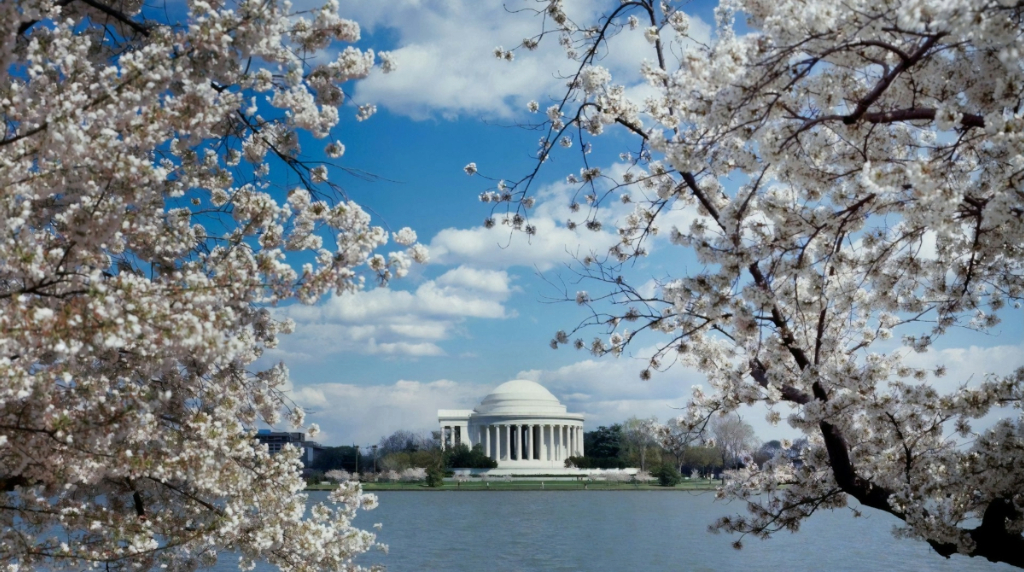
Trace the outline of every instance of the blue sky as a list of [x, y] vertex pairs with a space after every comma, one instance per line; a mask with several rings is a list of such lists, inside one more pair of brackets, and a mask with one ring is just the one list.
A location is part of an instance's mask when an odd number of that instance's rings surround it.
[[[290, 306], [277, 311], [296, 320], [299, 329], [266, 355], [263, 362], [284, 360], [292, 373], [292, 399], [309, 410], [324, 432], [319, 440], [327, 444], [369, 444], [399, 428], [426, 431], [435, 427], [437, 408], [473, 407], [494, 385], [523, 376], [544, 383], [573, 411], [587, 414], [587, 430], [637, 416], [673, 417], [702, 376], [678, 365], [646, 382], [638, 378], [644, 361], [630, 357], [598, 359], [570, 349], [551, 350], [547, 344], [556, 330], [573, 328], [586, 314], [574, 304], [545, 301], [561, 294], [548, 283], [575, 279], [563, 266], [572, 260], [568, 253], [603, 249], [614, 240], [612, 233], [566, 230], [570, 190], [562, 183], [567, 174], [579, 172], [577, 149], [557, 155], [542, 171], [533, 220], [540, 232], [531, 238], [481, 226], [490, 210], [476, 198], [494, 183], [462, 173], [463, 166], [474, 161], [485, 175], [517, 179], [528, 172], [539, 133], [516, 126], [536, 118], [526, 111], [526, 102], [536, 99], [544, 109], [563, 83], [554, 73], [570, 64], [554, 41], [534, 52], [518, 52], [515, 62], [498, 61], [491, 53], [495, 45], [510, 48], [538, 30], [539, 20], [528, 13], [508, 13], [499, 2], [464, 0], [395, 0], [387, 2], [341, 1], [344, 12], [364, 26], [361, 46], [394, 51], [399, 67], [393, 74], [376, 74], [348, 88], [354, 103], [375, 103], [380, 111], [366, 122], [354, 121], [354, 107], [334, 133], [347, 147], [341, 165], [376, 175], [370, 181], [333, 169], [330, 177], [354, 200], [373, 213], [376, 222], [396, 230], [409, 225], [431, 249], [432, 262], [386, 288], [329, 298], [314, 307]], [[914, 359], [948, 365], [951, 380], [971, 375], [971, 364], [986, 363], [999, 374], [1022, 364], [1020, 311], [1008, 316], [1000, 336], [950, 336], [934, 351]], [[695, 261], [660, 238], [651, 244], [651, 254], [630, 271], [635, 285], [682, 274]], [[643, 96], [637, 70], [649, 50], [641, 30], [622, 34], [604, 65]], [[629, 138], [613, 129], [598, 139], [592, 158], [603, 168], [612, 168]], [[744, 413], [763, 439], [796, 436], [788, 426], [770, 427], [764, 420], [765, 411], [754, 409]], [[712, 3], [689, 4], [693, 34], [711, 34]], [[599, 2], [567, 1], [570, 13], [592, 14]], [[633, 355], [649, 355], [652, 338], [632, 348]], [[610, 228], [621, 211], [611, 209], [603, 216]], [[671, 217], [683, 224], [692, 213], [678, 212]], [[536, 4], [512, 1], [509, 8]], [[567, 285], [571, 292], [590, 287]], [[584, 339], [604, 333], [592, 329]]]

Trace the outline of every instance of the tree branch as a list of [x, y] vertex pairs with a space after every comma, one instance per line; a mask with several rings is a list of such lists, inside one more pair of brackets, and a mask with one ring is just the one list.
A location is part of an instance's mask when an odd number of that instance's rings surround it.
[[[934, 120], [936, 115], [936, 110], [931, 108], [911, 108], [886, 112], [865, 113], [861, 118], [865, 121], [875, 124], [884, 124], [904, 121], [925, 120]], [[985, 121], [983, 116], [976, 114], [963, 114], [960, 121], [960, 125], [966, 128], [978, 127], [985, 128]]]
[[870, 106], [875, 103], [896, 78], [901, 73], [915, 64], [922, 59], [945, 33], [939, 33], [927, 38], [915, 52], [904, 59], [892, 70], [880, 79], [872, 91], [859, 101], [853, 112], [843, 118], [843, 123], [849, 125], [855, 123], [864, 116]]

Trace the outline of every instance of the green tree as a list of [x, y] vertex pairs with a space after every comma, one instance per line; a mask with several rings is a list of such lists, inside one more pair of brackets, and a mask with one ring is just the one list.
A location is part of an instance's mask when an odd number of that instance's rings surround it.
[[400, 452], [412, 453], [429, 447], [431, 440], [421, 435], [408, 430], [398, 430], [387, 437], [383, 437], [378, 444], [380, 454], [385, 457], [393, 453]]
[[648, 466], [647, 459], [651, 456], [660, 457], [661, 448], [658, 442], [658, 436], [657, 432], [658, 424], [656, 417], [645, 418], [641, 419], [634, 416], [627, 420], [621, 427], [620, 436], [621, 447], [620, 454], [629, 464], [638, 466], [641, 471], [646, 471]]
[[698, 446], [688, 448], [684, 457], [684, 466], [691, 471], [695, 469], [702, 473], [706, 473], [722, 467], [722, 453], [719, 448], [706, 446]]
[[772, 440], [764, 443], [753, 455], [753, 461], [760, 466], [775, 457], [780, 452], [784, 451], [781, 442], [777, 440]]
[[747, 453], [752, 453], [757, 446], [758, 440], [752, 427], [741, 419], [735, 412], [728, 415], [712, 417], [710, 426], [717, 445], [722, 454], [723, 465], [727, 468], [736, 468], [739, 464], [739, 457]]
[[678, 485], [682, 480], [682, 476], [673, 464], [661, 464], [650, 473], [657, 479], [661, 486], [672, 487]]
[[625, 461], [619, 458], [609, 458], [601, 457], [597, 458], [588, 456], [575, 456], [567, 458], [564, 464], [568, 468], [593, 469], [624, 469], [628, 465]]
[[614, 424], [609, 427], [601, 426], [594, 431], [584, 432], [584, 448], [586, 452], [586, 456], [592, 458], [618, 458], [620, 454], [622, 433], [622, 424]]
[[445, 471], [440, 467], [432, 467], [427, 470], [426, 481], [427, 486], [434, 488], [437, 488], [443, 486], [443, 479], [445, 475]]
[[497, 462], [486, 455], [483, 451], [482, 445], [477, 444], [471, 449], [463, 443], [447, 449], [444, 451], [444, 465], [448, 468], [497, 468]]
[[363, 472], [368, 469], [372, 469], [373, 461], [369, 455], [363, 455], [358, 452], [356, 447], [348, 446], [339, 446], [335, 447], [326, 447], [316, 457], [309, 468], [325, 472], [332, 470], [343, 469], [352, 472]]

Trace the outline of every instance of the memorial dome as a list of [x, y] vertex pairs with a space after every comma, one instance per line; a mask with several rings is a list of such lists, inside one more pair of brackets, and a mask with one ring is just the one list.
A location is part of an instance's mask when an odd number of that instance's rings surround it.
[[502, 470], [547, 475], [577, 470], [565, 468], [565, 460], [571, 456], [584, 456], [583, 433], [584, 415], [576, 413], [569, 413], [554, 395], [540, 384], [529, 380], [514, 380], [502, 384], [487, 395], [474, 410], [438, 409], [439, 435], [442, 450], [449, 446], [479, 447], [486, 456], [497, 462], [497, 470]]
[[566, 414], [566, 409], [551, 392], [538, 383], [528, 380], [514, 380], [502, 384], [484, 398], [480, 404], [474, 410], [475, 414], [486, 415], [507, 415], [524, 414], [529, 415]]

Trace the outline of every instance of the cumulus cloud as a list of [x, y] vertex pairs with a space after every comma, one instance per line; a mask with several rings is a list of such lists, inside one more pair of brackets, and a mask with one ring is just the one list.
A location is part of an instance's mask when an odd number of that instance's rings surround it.
[[653, 375], [650, 380], [641, 380], [639, 374], [655, 350], [653, 346], [636, 350], [634, 356], [588, 358], [553, 369], [531, 369], [518, 372], [516, 377], [537, 381], [554, 393], [571, 411], [585, 413], [588, 431], [602, 425], [619, 423], [632, 416], [644, 417], [655, 416], [663, 421], [680, 415], [678, 409], [686, 405], [694, 385], [703, 385], [704, 377], [697, 371], [678, 364], [667, 370]]
[[331, 445], [376, 443], [380, 438], [400, 429], [426, 433], [437, 428], [437, 409], [472, 408], [491, 388], [487, 386], [444, 380], [428, 382], [400, 380], [392, 384], [376, 385], [358, 385], [339, 383], [327, 383], [307, 385], [294, 390], [291, 395], [293, 400], [308, 411], [308, 420], [320, 424], [323, 433], [316, 438], [323, 444]]
[[582, 256], [593, 252], [604, 253], [618, 239], [607, 231], [593, 232], [585, 230], [571, 230], [549, 218], [534, 218], [529, 221], [537, 227], [537, 234], [529, 237], [521, 232], [513, 232], [507, 227], [497, 225], [489, 229], [482, 226], [465, 229], [448, 228], [441, 231], [431, 240], [430, 247], [432, 261], [443, 264], [462, 263], [479, 267], [496, 268], [508, 268], [514, 266], [534, 267], [542, 271], [548, 270], [559, 264], [571, 261], [574, 255]]
[[[542, 19], [533, 15], [534, 3], [523, 0], [504, 3], [469, 0], [396, 0], [384, 3], [351, 0], [342, 3], [343, 12], [369, 30], [387, 32], [396, 38], [397, 47], [391, 51], [398, 62], [399, 71], [391, 74], [375, 74], [357, 83], [354, 94], [357, 101], [369, 101], [416, 120], [437, 117], [453, 118], [461, 115], [508, 118], [520, 113], [531, 98], [544, 101], [564, 90], [564, 76], [576, 70], [577, 64], [567, 59], [555, 37], [548, 37], [536, 51], [518, 51], [514, 62], [499, 61], [492, 54], [496, 46], [511, 48], [541, 31]], [[612, 40], [612, 46], [600, 64], [610, 70], [615, 81], [636, 87], [638, 95], [642, 95], [639, 67], [644, 55], [653, 60], [654, 55], [641, 30], [622, 32]], [[576, 22], [591, 22], [605, 6], [586, 0], [572, 0], [565, 3], [566, 10]], [[710, 27], [694, 16], [691, 20], [691, 34], [705, 41], [710, 35]], [[669, 53], [677, 53], [679, 46], [673, 46]]]
[[[928, 376], [928, 383], [932, 384], [940, 393], [948, 393], [954, 391], [962, 385], [973, 386], [985, 381], [988, 376], [1000, 377], [1009, 375], [1019, 368], [1024, 367], [1024, 341], [1013, 345], [1001, 345], [986, 347], [976, 346], [930, 349], [923, 353], [910, 353], [904, 361], [910, 366], [933, 371], [940, 366], [946, 367], [946, 373], [943, 377]], [[997, 420], [1017, 417], [1021, 411], [1008, 407], [994, 409], [985, 416], [973, 422], [973, 430], [979, 432], [991, 427]]]
[[[534, 380], [548, 388], [566, 404], [570, 411], [584, 413], [586, 431], [622, 422], [633, 416], [643, 418], [654, 417], [663, 422], [679, 416], [689, 400], [694, 386], [701, 386], [704, 392], [709, 392], [704, 376], [694, 369], [678, 364], [665, 371], [654, 373], [649, 380], [641, 380], [639, 374], [655, 350], [654, 345], [636, 350], [635, 357], [614, 358], [610, 356], [586, 359], [551, 370], [538, 369], [519, 371], [518, 377]], [[766, 419], [767, 409], [761, 405], [740, 408], [739, 413], [744, 420], [753, 426], [756, 434], [761, 441], [796, 437], [798, 432], [786, 425], [773, 426]]]
[[931, 377], [929, 381], [940, 391], [945, 392], [952, 391], [964, 384], [975, 385], [984, 380], [986, 375], [1006, 376], [1024, 365], [1024, 342], [1013, 345], [999, 345], [987, 347], [975, 346], [936, 349], [932, 348], [923, 353], [910, 352], [905, 361], [908, 365], [933, 371], [939, 366], [945, 366], [947, 374], [940, 378]]
[[[529, 236], [502, 223], [505, 217], [500, 208], [493, 217], [499, 223], [490, 228], [479, 226], [461, 229], [447, 228], [436, 234], [430, 242], [431, 261], [440, 264], [460, 264], [488, 268], [530, 267], [545, 271], [591, 254], [602, 256], [621, 239], [615, 230], [636, 209], [636, 204], [623, 204], [614, 193], [603, 199], [599, 208], [591, 211], [589, 206], [583, 206], [575, 213], [569, 206], [574, 203], [587, 204], [583, 196], [590, 191], [588, 186], [581, 193], [579, 184], [557, 182], [541, 187], [536, 194], [537, 205], [529, 213], [528, 222], [536, 228], [536, 234]], [[677, 228], [687, 231], [698, 216], [696, 206], [678, 202], [660, 213], [658, 223], [661, 231]], [[630, 167], [623, 163], [614, 163], [602, 170], [612, 180], [622, 180], [622, 176]], [[658, 236], [650, 238], [645, 246], [652, 252], [668, 243], [668, 232], [661, 232]], [[582, 224], [589, 217], [601, 223], [601, 230], [586, 230]], [[608, 191], [611, 185], [606, 178], [598, 181], [598, 192]], [[636, 188], [630, 188], [634, 201], [647, 200]], [[580, 225], [571, 231], [566, 224], [569, 219]]]
[[[437, 429], [437, 409], [472, 409], [500, 383], [487, 384], [467, 383], [444, 379], [430, 382], [401, 380], [391, 384], [359, 385], [340, 383], [324, 383], [304, 385], [291, 390], [292, 399], [310, 412], [309, 420], [319, 424], [324, 433], [318, 439], [324, 444], [372, 443], [400, 428], [423, 432]], [[551, 371], [538, 369], [522, 371], [508, 379], [532, 379], [544, 385], [572, 412], [585, 413], [587, 430], [623, 421], [633, 415], [644, 417], [654, 415], [664, 420], [678, 415], [673, 408], [685, 405], [691, 386], [701, 382], [701, 377], [694, 371], [679, 367], [643, 383], [637, 375], [642, 365], [640, 359], [586, 359]]]
[[[319, 424], [325, 433], [319, 440], [325, 444], [372, 443], [398, 429], [426, 432], [437, 428], [437, 409], [472, 409], [499, 383], [488, 384], [470, 383], [442, 379], [428, 382], [401, 380], [391, 384], [359, 385], [340, 383], [309, 384], [292, 389], [291, 396], [295, 402], [310, 411], [310, 420]], [[640, 380], [638, 376], [654, 346], [636, 350], [635, 358], [587, 358], [556, 368], [523, 370], [510, 377], [534, 380], [544, 385], [573, 412], [585, 413], [587, 430], [620, 422], [632, 416], [644, 417], [655, 416], [664, 421], [679, 415], [678, 408], [685, 406], [694, 385], [704, 385], [704, 377], [695, 370], [677, 365], [665, 372], [655, 373], [649, 381]], [[939, 385], [944, 391], [981, 374], [977, 364], [984, 363], [986, 371], [1002, 375], [1024, 365], [1024, 344], [983, 348], [975, 346], [931, 351], [909, 359], [917, 367], [947, 366], [949, 374]], [[753, 426], [759, 439], [766, 440], [797, 437], [797, 432], [784, 423], [774, 427], [765, 420], [766, 407], [759, 406], [741, 408], [740, 415]], [[1008, 412], [999, 410], [974, 425], [976, 429], [983, 429]]]
[[512, 293], [511, 277], [504, 271], [477, 269], [460, 266], [448, 271], [436, 279], [424, 282], [412, 291], [378, 288], [353, 294], [333, 295], [323, 303], [315, 306], [294, 305], [276, 310], [279, 317], [293, 319], [297, 326], [295, 333], [283, 337], [281, 347], [267, 351], [267, 359], [278, 360], [294, 363], [321, 360], [328, 356], [344, 352], [371, 354], [417, 356], [434, 356], [447, 355], [438, 343], [451, 337], [458, 326], [467, 318], [504, 319], [515, 314], [504, 306]]

